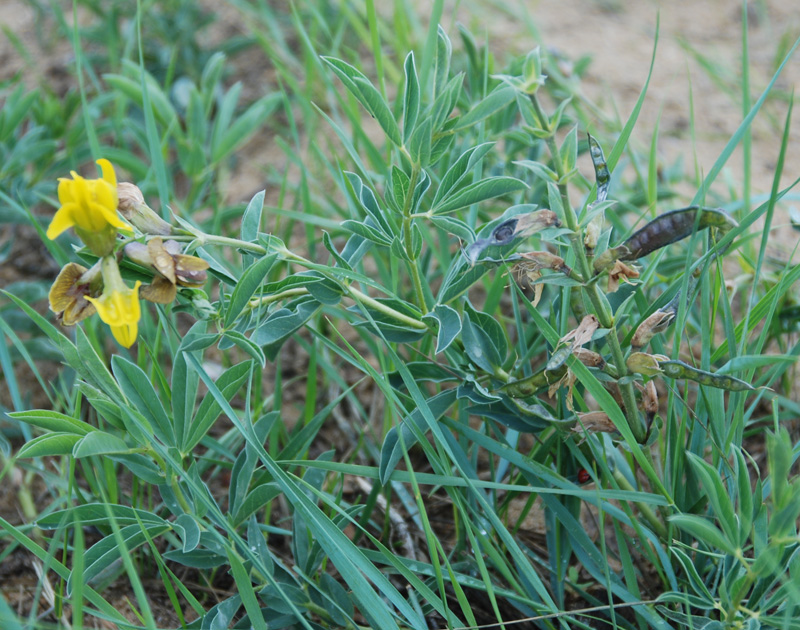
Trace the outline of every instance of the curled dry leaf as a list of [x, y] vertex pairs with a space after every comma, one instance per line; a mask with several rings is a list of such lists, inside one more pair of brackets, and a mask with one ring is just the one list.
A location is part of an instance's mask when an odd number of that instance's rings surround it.
[[573, 389], [576, 381], [576, 377], [572, 371], [568, 369], [564, 375], [559, 380], [552, 383], [548, 390], [548, 396], [552, 398], [558, 390], [559, 388], [563, 386], [567, 388], [566, 404], [569, 410], [573, 410]]
[[584, 317], [577, 328], [569, 332], [561, 339], [561, 343], [572, 341], [572, 349], [580, 347], [589, 342], [594, 334], [599, 329], [599, 321], [596, 316], [590, 314]]

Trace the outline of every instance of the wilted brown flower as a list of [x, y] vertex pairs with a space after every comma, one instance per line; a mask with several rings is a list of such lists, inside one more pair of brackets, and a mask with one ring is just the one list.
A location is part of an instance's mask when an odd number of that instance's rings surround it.
[[525, 276], [533, 289], [534, 293], [533, 306], [537, 306], [544, 288], [543, 284], [535, 282], [542, 276], [541, 269], [549, 269], [567, 274], [571, 273], [569, 267], [564, 263], [564, 259], [556, 255], [546, 251], [534, 251], [521, 254], [522, 260], [515, 265], [514, 270], [520, 278]]
[[638, 271], [626, 265], [618, 259], [614, 264], [613, 268], [609, 271], [608, 280], [608, 292], [611, 293], [615, 292], [618, 288], [621, 281], [626, 281], [630, 279], [638, 278], [640, 274]]
[[82, 266], [75, 263], [68, 263], [60, 272], [50, 289], [49, 296], [50, 309], [55, 313], [58, 320], [65, 326], [70, 326], [91, 316], [96, 312], [95, 306], [88, 301], [86, 297], [97, 297], [102, 293], [103, 285], [97, 264], [89, 270]]
[[141, 297], [153, 302], [165, 304], [172, 302], [175, 298], [177, 291], [177, 286], [200, 287], [205, 283], [207, 276], [208, 263], [200, 258], [182, 253], [180, 244], [173, 240], [163, 241], [159, 236], [150, 240], [146, 245], [136, 242], [132, 242], [125, 246], [125, 253], [130, 259], [139, 264], [154, 270], [157, 274], [150, 285], [143, 287], [140, 292]]

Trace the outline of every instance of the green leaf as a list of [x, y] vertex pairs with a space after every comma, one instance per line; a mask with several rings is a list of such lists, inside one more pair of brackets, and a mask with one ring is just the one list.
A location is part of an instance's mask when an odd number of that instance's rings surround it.
[[741, 450], [736, 447], [735, 452], [736, 457], [734, 470], [736, 477], [738, 501], [738, 508], [737, 513], [739, 520], [739, 546], [743, 548], [749, 537], [753, 522], [753, 508], [754, 504], [753, 493], [750, 482], [750, 478], [745, 458]]
[[[381, 448], [379, 471], [379, 477], [382, 484], [386, 484], [403, 455], [409, 449], [427, 432], [427, 425], [421, 411], [416, 409], [402, 420], [399, 424], [388, 431]], [[427, 400], [427, 404], [434, 419], [438, 420], [452, 405], [456, 399], [456, 389], [448, 389]]]
[[20, 448], [17, 457], [22, 458], [67, 455], [71, 454], [75, 444], [81, 440], [81, 436], [74, 433], [69, 433], [55, 432], [40, 436], [28, 442]]
[[227, 552], [227, 556], [231, 567], [231, 571], [238, 593], [241, 597], [250, 622], [250, 627], [254, 630], [267, 630], [268, 628], [261, 611], [260, 606], [247, 570], [245, 568], [240, 558], [234, 549], [228, 547]]
[[467, 305], [463, 314], [462, 329], [461, 335], [465, 352], [474, 363], [487, 373], [493, 374], [496, 368], [501, 366], [507, 352], [507, 340], [500, 324], [488, 315], [476, 311]]
[[135, 364], [119, 355], [114, 355], [111, 362], [114, 374], [131, 406], [143, 416], [150, 424], [156, 436], [165, 444], [169, 446], [176, 446], [176, 438], [171, 420], [163, 406], [159, 397], [147, 375]]
[[687, 451], [686, 455], [699, 479], [713, 509], [714, 514], [720, 522], [726, 537], [729, 541], [738, 542], [739, 534], [736, 515], [728, 493], [720, 478], [719, 473], [709, 464], [693, 453]]
[[284, 307], [273, 312], [259, 327], [252, 336], [252, 340], [263, 348], [267, 357], [272, 361], [283, 343], [317, 313], [322, 306], [314, 297], [306, 296], [290, 302]]
[[[188, 433], [188, 429], [194, 412], [199, 383], [199, 378], [193, 370], [188, 369], [183, 353], [187, 351], [187, 347], [199, 336], [203, 336], [208, 326], [204, 320], [197, 321], [182, 340], [174, 356], [171, 383], [171, 397], [172, 413], [176, 436], [178, 444], [178, 448], [182, 450]], [[216, 341], [217, 335], [210, 336]]]
[[367, 214], [371, 219], [373, 223], [370, 227], [379, 230], [388, 237], [393, 236], [395, 231], [386, 216], [383, 209], [378, 203], [375, 195], [370, 187], [365, 185], [359, 176], [351, 172], [345, 172], [346, 182], [349, 186], [348, 190], [354, 198], [356, 202]]
[[[122, 548], [115, 535], [108, 535], [85, 552], [84, 560], [85, 566], [82, 578], [85, 582], [89, 583], [100, 575], [121, 557]], [[120, 533], [126, 553], [129, 553], [146, 542], [148, 537], [154, 538], [170, 530], [170, 526], [166, 524], [146, 526], [147, 537], [139, 524], [133, 524], [121, 528]], [[66, 590], [71, 593], [73, 587], [71, 574]]]
[[183, 543], [182, 552], [187, 553], [193, 551], [199, 545], [201, 536], [201, 531], [195, 519], [192, 515], [183, 513], [173, 522], [173, 527], [180, 537]]
[[224, 328], [230, 328], [244, 309], [247, 304], [261, 285], [265, 277], [277, 259], [277, 254], [268, 254], [253, 263], [242, 275], [235, 287], [231, 296], [225, 316]]
[[404, 143], [408, 143], [416, 124], [420, 108], [420, 86], [415, 64], [414, 55], [413, 51], [406, 56], [404, 64], [405, 82], [403, 106], [403, 137]]
[[562, 161], [564, 173], [571, 173], [577, 168], [578, 141], [577, 134], [578, 128], [576, 124], [567, 134], [561, 147], [560, 153]]
[[495, 142], [486, 142], [470, 148], [463, 152], [455, 162], [449, 168], [442, 179], [432, 202], [432, 207], [436, 207], [439, 202], [450, 194], [466, 176], [471, 175], [475, 166], [479, 164], [488, 153], [494, 146]]
[[105, 455], [123, 453], [128, 453], [131, 449], [122, 439], [102, 431], [95, 431], [82, 438], [75, 446], [72, 453], [74, 457], [79, 458], [100, 455]]
[[674, 515], [669, 518], [670, 522], [687, 532], [692, 536], [708, 545], [712, 551], [720, 551], [734, 556], [736, 549], [735, 544], [728, 540], [720, 530], [705, 519], [695, 515], [685, 514]]
[[211, 146], [211, 157], [213, 163], [217, 163], [226, 158], [238, 148], [256, 134], [263, 123], [276, 108], [283, 98], [282, 94], [276, 92], [260, 99], [254, 103], [227, 129], [223, 129], [221, 125], [214, 130]]
[[402, 146], [402, 138], [397, 124], [388, 105], [381, 95], [364, 74], [346, 62], [330, 57], [321, 57], [339, 77], [350, 92], [378, 122], [391, 142], [398, 146]]
[[505, 107], [515, 100], [516, 90], [512, 87], [500, 85], [458, 120], [452, 131], [457, 132], [465, 129], [479, 122]]
[[81, 436], [97, 430], [89, 424], [66, 415], [55, 411], [41, 410], [28, 410], [30, 411], [9, 412], [7, 415], [12, 418], [49, 431], [75, 434]]
[[265, 190], [262, 190], [255, 195], [248, 204], [243, 216], [241, 226], [241, 239], [250, 242], [255, 242], [257, 238], [264, 206]]
[[457, 311], [451, 307], [443, 304], [437, 304], [432, 311], [423, 317], [423, 320], [429, 318], [435, 320], [438, 324], [436, 354], [443, 352], [458, 336], [462, 328], [461, 319]]
[[223, 333], [223, 338], [228, 340], [241, 349], [257, 361], [262, 368], [266, 366], [266, 357], [261, 347], [243, 334], [236, 330], [230, 330]]
[[391, 246], [392, 240], [381, 231], [369, 225], [365, 222], [349, 219], [342, 222], [341, 227], [367, 240], [375, 243], [379, 245], [387, 247]]
[[[183, 452], [190, 452], [199, 443], [216, 420], [222, 407], [221, 402], [211, 395], [206, 395], [199, 406], [193, 422], [190, 428], [189, 435]], [[253, 361], [247, 361], [235, 365], [225, 371], [216, 381], [216, 389], [220, 392], [226, 401], [230, 400], [239, 390], [250, 375], [253, 365]], [[191, 365], [196, 364], [193, 355], [184, 352], [187, 362]], [[198, 372], [202, 379], [207, 374]]]
[[269, 505], [271, 501], [281, 494], [280, 488], [275, 483], [265, 483], [257, 486], [246, 495], [233, 519], [234, 526], [238, 526], [241, 524], [257, 511]]
[[80, 522], [83, 526], [96, 525], [109, 525], [111, 518], [121, 527], [126, 525], [137, 524], [141, 521], [147, 526], [163, 524], [168, 524], [165, 520], [149, 511], [115, 504], [91, 503], [64, 510], [55, 511], [37, 520], [36, 525], [43, 529], [54, 529], [60, 527], [65, 523]]
[[408, 151], [414, 163], [424, 167], [429, 164], [431, 156], [431, 144], [432, 122], [430, 118], [425, 118], [419, 126], [414, 130], [408, 144]]
[[401, 212], [410, 189], [410, 178], [402, 169], [395, 165], [391, 170], [391, 198], [394, 207], [397, 212]]
[[452, 53], [452, 45], [450, 40], [445, 31], [441, 25], [437, 25], [437, 32], [436, 55], [434, 62], [434, 94], [437, 98], [447, 84]]
[[453, 217], [443, 216], [434, 216], [430, 218], [431, 223], [437, 227], [444, 230], [449, 233], [454, 235], [468, 244], [474, 242], [476, 238], [475, 232], [464, 222]]
[[527, 184], [516, 178], [505, 176], [487, 178], [469, 185], [452, 195], [441, 200], [439, 205], [430, 210], [435, 214], [444, 214], [489, 199], [512, 193], [528, 188]]

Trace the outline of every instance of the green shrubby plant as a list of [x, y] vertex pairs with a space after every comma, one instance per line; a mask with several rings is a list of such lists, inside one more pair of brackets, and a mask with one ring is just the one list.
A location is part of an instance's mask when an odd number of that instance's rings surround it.
[[[104, 78], [118, 100], [145, 112], [125, 133], [154, 158], [153, 173], [131, 152], [120, 163], [151, 186], [118, 185], [102, 159], [103, 178], [63, 180], [51, 238], [73, 223], [83, 243], [76, 254], [96, 271], [69, 262], [51, 289], [51, 306], [68, 325], [91, 315], [91, 303], [123, 347], [139, 343], [137, 356], [115, 351], [107, 366], [102, 346], [79, 326], [67, 334], [13, 294], [5, 294], [37, 324], [76, 375], [76, 388], [62, 410], [19, 410], [7, 415], [40, 431], [15, 456], [38, 471], [41, 458], [66, 458], [70, 487], [35, 522], [72, 554], [47, 552], [41, 538], [0, 521], [15, 543], [48, 562], [73, 610], [129, 627], [155, 627], [133, 558], [158, 574], [180, 620], [193, 608], [192, 628], [427, 628], [432, 618], [450, 627], [477, 626], [484, 612], [500, 623], [531, 616], [538, 627], [589, 627], [576, 599], [613, 627], [794, 627], [800, 603], [796, 580], [800, 491], [789, 475], [797, 451], [783, 428], [768, 436], [769, 481], [752, 484], [741, 434], [757, 422], [755, 400], [771, 398], [776, 410], [785, 403], [766, 388], [782, 373], [762, 368], [795, 360], [797, 346], [774, 358], [763, 353], [765, 337], [751, 345], [748, 334], [788, 290], [798, 271], [792, 266], [748, 308], [742, 325], [725, 290], [722, 257], [740, 248], [756, 218], [770, 212], [783, 190], [737, 222], [726, 209], [705, 205], [711, 175], [690, 206], [660, 212], [634, 230], [615, 205], [616, 174], [643, 99], [606, 156], [599, 139], [585, 133], [583, 107], [553, 59], [537, 49], [499, 73], [468, 32], [461, 32], [465, 55], [457, 55], [445, 30], [431, 30], [427, 56], [406, 55], [396, 93], [339, 57], [323, 56], [315, 69], [337, 79], [336, 93], [319, 113], [336, 135], [340, 150], [327, 169], [339, 191], [324, 191], [341, 220], [327, 222], [316, 249], [265, 230], [265, 191], [252, 197], [234, 234], [215, 219], [201, 226], [191, 211], [213, 196], [214, 172], [288, 96], [286, 92], [260, 99], [237, 115], [238, 88], [218, 93], [223, 57], [211, 55], [198, 82], [187, 86], [188, 106], [181, 112], [155, 79], [133, 62]], [[377, 441], [360, 429], [357, 461], [310, 448], [340, 402], [350, 400], [360, 423], [371, 418], [340, 373], [344, 366], [373, 387], [387, 428]], [[329, 400], [311, 400], [295, 427], [283, 421], [281, 351], [290, 340], [308, 350], [309, 360], [339, 392]], [[233, 578], [236, 594], [210, 607], [176, 577], [175, 565]], [[129, 623], [101, 595], [105, 579], [125, 572], [132, 585], [143, 622]], [[545, 511], [547, 553], [526, 543], [517, 530], [538, 496]], [[449, 502], [456, 533], [445, 541], [430, 518], [430, 486]], [[190, 182], [181, 212], [156, 214], [147, 204], [150, 193], [172, 204], [176, 172]], [[363, 501], [342, 489], [345, 474], [365, 480]], [[140, 331], [140, 296], [161, 304]], [[685, 341], [697, 333], [707, 338], [699, 357], [687, 352]], [[600, 535], [587, 534], [582, 504], [589, 505]], [[712, 352], [708, 339], [720, 321], [726, 341]], [[227, 496], [214, 486], [222, 468], [231, 472]], [[373, 118], [386, 140], [378, 143], [362, 129]], [[209, 370], [209, 356], [229, 356], [219, 376]], [[275, 374], [274, 395], [260, 392], [263, 374]], [[522, 496], [527, 505], [516, 522], [508, 506]], [[84, 551], [86, 525], [96, 528], [100, 538]], [[309, 371], [305, 395], [315, 395], [319, 375]], [[580, 160], [593, 164], [594, 182], [580, 175]], [[415, 531], [394, 548], [399, 523]], [[477, 591], [488, 601], [486, 612], [472, 606]], [[670, 256], [681, 262], [674, 273], [662, 272]], [[133, 490], [122, 490], [120, 475], [133, 479]], [[194, 316], [188, 328], [177, 312]]]

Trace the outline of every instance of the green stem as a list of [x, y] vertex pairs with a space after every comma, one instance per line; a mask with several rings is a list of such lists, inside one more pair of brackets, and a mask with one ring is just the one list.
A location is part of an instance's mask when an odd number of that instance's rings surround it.
[[[663, 523], [656, 515], [649, 505], [637, 502], [636, 504], [642, 517], [647, 521], [655, 534], [662, 540], [666, 540], [667, 534], [667, 530]], [[626, 477], [618, 470], [614, 470], [613, 476], [620, 488], [627, 491], [634, 492], [635, 490], [628, 481]]]
[[421, 169], [416, 163], [413, 167], [408, 190], [403, 209], [403, 238], [406, 254], [409, 260], [409, 269], [417, 298], [417, 302], [424, 315], [428, 312], [417, 262], [413, 249], [412, 219], [411, 210], [411, 205]]
[[[358, 301], [410, 327], [420, 330], [428, 330], [427, 325], [378, 301], [350, 285], [337, 279], [334, 274], [319, 269], [319, 266], [299, 255], [284, 248], [276, 251], [286, 260], [290, 260], [307, 267], [315, 269], [330, 279], [341, 283], [349, 296]], [[198, 239], [203, 243], [235, 247], [259, 255], [266, 255], [269, 250], [260, 245], [227, 237], [200, 233], [193, 236], [192, 239]], [[305, 288], [294, 288], [274, 295], [261, 298], [250, 303], [252, 308], [286, 298], [309, 293]], [[425, 312], [423, 300], [423, 312]]]
[[[564, 213], [564, 220], [568, 229], [572, 231], [570, 237], [571, 245], [578, 263], [578, 271], [584, 284], [584, 288], [592, 304], [601, 327], [611, 329], [606, 338], [620, 378], [627, 376], [628, 372], [624, 358], [624, 354], [620, 345], [613, 316], [605, 299], [600, 293], [596, 283], [591, 281], [593, 275], [582, 239], [577, 216], [569, 200], [567, 184], [564, 180], [565, 173], [558, 145], [555, 139], [555, 131], [550, 126], [549, 119], [544, 112], [538, 99], [535, 94], [531, 94], [530, 99], [542, 127], [546, 133], [545, 140], [552, 157], [558, 178], [558, 186]], [[633, 383], [627, 382], [620, 386], [624, 403], [626, 419], [637, 442], [642, 443], [646, 438], [646, 430], [638, 411]]]

